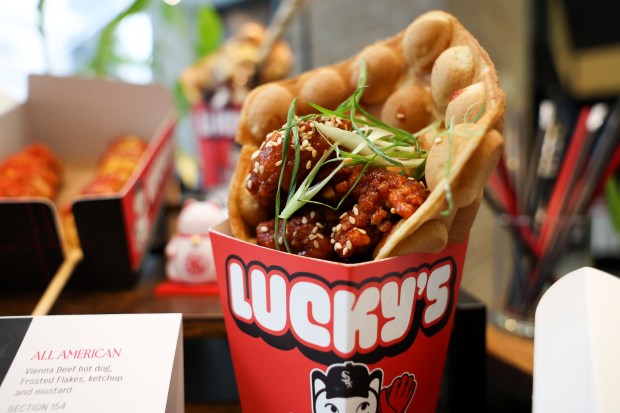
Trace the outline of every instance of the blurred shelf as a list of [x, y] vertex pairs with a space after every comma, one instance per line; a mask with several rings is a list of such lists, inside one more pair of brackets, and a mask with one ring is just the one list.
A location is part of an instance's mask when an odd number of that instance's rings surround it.
[[486, 330], [487, 376], [489, 387], [489, 413], [500, 412], [517, 412], [530, 413], [532, 408], [533, 380], [533, 365], [534, 343], [532, 339], [520, 337], [500, 329], [489, 323]]
[[533, 365], [534, 345], [533, 340], [517, 336], [502, 330], [493, 325], [489, 324], [487, 328], [487, 355], [514, 367], [522, 372], [531, 376], [533, 373]]
[[[165, 279], [165, 259], [163, 254], [152, 253], [145, 260], [141, 279], [133, 289], [121, 290], [100, 290], [74, 289], [69, 286], [63, 291], [50, 312], [51, 315], [89, 314], [156, 313], [183, 313], [184, 333], [185, 337], [218, 336], [225, 337], [225, 330], [221, 306], [218, 295], [183, 295], [157, 296], [154, 291], [156, 286]], [[29, 291], [24, 292], [0, 293], [0, 316], [18, 316], [29, 315], [35, 307], [41, 292]]]

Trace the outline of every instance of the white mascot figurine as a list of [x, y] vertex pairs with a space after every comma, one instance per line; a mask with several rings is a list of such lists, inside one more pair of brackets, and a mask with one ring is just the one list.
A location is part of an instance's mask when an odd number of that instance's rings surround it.
[[168, 278], [173, 281], [189, 284], [212, 283], [216, 281], [216, 274], [209, 232], [212, 227], [225, 219], [227, 215], [225, 209], [213, 202], [207, 201], [198, 201], [194, 199], [188, 199], [184, 204], [178, 219], [177, 232], [170, 240], [166, 246], [165, 252], [167, 260], [166, 270]]

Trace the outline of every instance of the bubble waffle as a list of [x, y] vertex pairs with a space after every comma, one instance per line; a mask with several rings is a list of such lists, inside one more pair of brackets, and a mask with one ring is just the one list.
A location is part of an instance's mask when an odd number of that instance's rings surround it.
[[231, 185], [229, 199], [229, 216], [234, 237], [251, 242], [256, 242], [256, 225], [273, 216], [273, 211], [261, 205], [247, 190], [247, 177], [252, 168], [252, 157], [270, 132], [280, 129], [287, 121], [287, 111], [294, 98], [298, 97], [297, 115], [302, 115], [312, 111], [309, 101], [332, 110], [356, 90], [361, 61], [365, 60], [367, 71], [367, 87], [360, 102], [367, 110], [389, 125], [414, 132], [435, 121], [440, 123], [439, 131], [419, 136], [420, 144], [428, 151], [424, 169], [424, 180], [429, 191], [428, 198], [411, 216], [396, 223], [374, 250], [375, 259], [415, 252], [438, 252], [448, 244], [463, 241], [468, 234], [480, 204], [485, 183], [498, 162], [503, 146], [501, 133], [505, 108], [504, 94], [500, 88], [495, 68], [487, 53], [455, 17], [444, 12], [432, 11], [419, 17], [406, 29], [393, 37], [370, 45], [348, 59], [332, 65], [314, 69], [292, 78], [262, 85], [253, 90], [244, 103], [236, 139], [243, 147]]

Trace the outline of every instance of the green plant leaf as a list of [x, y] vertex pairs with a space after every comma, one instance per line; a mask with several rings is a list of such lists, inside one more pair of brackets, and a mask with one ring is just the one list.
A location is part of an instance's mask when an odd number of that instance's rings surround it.
[[202, 6], [198, 12], [198, 25], [197, 29], [198, 33], [198, 38], [196, 46], [196, 52], [198, 57], [206, 56], [216, 50], [219, 46], [223, 38], [224, 32], [224, 27], [220, 16], [214, 8], [207, 6]]
[[620, 233], [620, 194], [618, 181], [615, 176], [611, 176], [607, 181], [604, 186], [605, 197], [609, 216], [612, 222], [614, 228], [619, 235]]
[[88, 66], [95, 76], [107, 77], [112, 75], [114, 66], [123, 60], [116, 52], [116, 30], [121, 22], [128, 16], [141, 12], [149, 6], [151, 0], [135, 0], [128, 8], [121, 12], [104, 27], [100, 33], [95, 55]]
[[183, 90], [179, 81], [177, 80], [174, 85], [173, 90], [173, 95], [176, 105], [178, 112], [179, 117], [184, 117], [190, 114], [191, 104], [187, 98]]

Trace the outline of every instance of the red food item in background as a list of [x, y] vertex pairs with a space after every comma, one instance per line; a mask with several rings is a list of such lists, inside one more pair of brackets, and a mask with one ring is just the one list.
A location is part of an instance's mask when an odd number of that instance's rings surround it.
[[99, 161], [94, 179], [83, 188], [80, 194], [107, 194], [119, 192], [130, 177], [140, 161], [148, 145], [147, 141], [135, 135], [122, 135], [111, 140]]
[[62, 173], [62, 164], [59, 158], [52, 152], [50, 148], [43, 144], [38, 143], [34, 143], [25, 148], [24, 151], [27, 154], [37, 159], [42, 163], [46, 165], [48, 169], [54, 171], [59, 177]]
[[0, 196], [9, 197], [16, 197], [39, 196], [53, 200], [56, 196], [62, 180], [63, 165], [56, 156], [47, 146], [38, 143], [29, 145], [21, 151], [7, 158], [0, 166]]
[[90, 194], [108, 194], [120, 192], [122, 188], [126, 181], [125, 176], [109, 174], [107, 175], [98, 176], [84, 187], [82, 189], [80, 193], [85, 195]]
[[[95, 175], [80, 191], [80, 195], [109, 195], [119, 193], [131, 176], [133, 172], [138, 165], [148, 145], [147, 141], [135, 135], [122, 135], [111, 140], [100, 158], [96, 168]], [[80, 247], [79, 237], [70, 205], [63, 209], [64, 213], [64, 224], [66, 241], [69, 246]]]
[[125, 135], [114, 138], [110, 143], [102, 155], [100, 163], [101, 163], [110, 158], [128, 159], [137, 162], [139, 161], [147, 147], [147, 142], [143, 139], [134, 135]]

